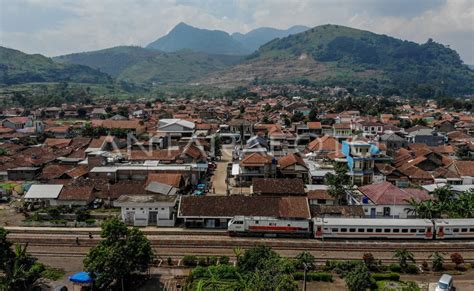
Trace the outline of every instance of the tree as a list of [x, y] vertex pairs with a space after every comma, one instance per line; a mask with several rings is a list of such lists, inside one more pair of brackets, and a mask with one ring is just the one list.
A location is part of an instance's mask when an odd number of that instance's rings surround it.
[[84, 261], [84, 267], [91, 275], [95, 280], [94, 284], [99, 288], [110, 288], [114, 282], [122, 282], [122, 286], [131, 273], [136, 272], [142, 272], [146, 271], [150, 263], [153, 261], [154, 257], [150, 242], [138, 228], [127, 228], [125, 224], [116, 218], [113, 218], [106, 221], [102, 224], [102, 228], [101, 237], [104, 239], [89, 251]]
[[2, 227], [0, 227], [0, 271], [4, 271], [9, 258], [13, 257], [12, 244], [11, 242], [7, 240], [7, 236], [8, 232]]
[[443, 268], [444, 259], [441, 253], [440, 253], [436, 251], [430, 255], [430, 258], [432, 258], [432, 266], [433, 270], [438, 271], [442, 270]]
[[242, 257], [237, 261], [237, 267], [241, 270], [247, 272], [253, 272], [259, 268], [263, 264], [265, 260], [278, 257], [278, 254], [269, 247], [264, 245], [259, 245], [246, 251]]
[[0, 277], [0, 290], [10, 290], [15, 291], [32, 290], [41, 285], [40, 279], [42, 278], [42, 272], [46, 269], [42, 264], [37, 262], [37, 259], [31, 256], [27, 252], [27, 245], [15, 245], [14, 252], [11, 248], [12, 244], [6, 240], [6, 236], [7, 232], [2, 228], [0, 228], [0, 239], [2, 256], [0, 260], [1, 265], [0, 270], [3, 274], [3, 277]]
[[346, 277], [345, 276], [345, 281], [347, 286], [350, 291], [365, 291], [370, 285], [371, 278], [370, 273], [366, 266], [364, 265], [358, 265], [355, 269], [348, 273]]
[[298, 268], [303, 269], [305, 264], [309, 270], [311, 270], [315, 269], [315, 257], [308, 252], [305, 251], [300, 253], [296, 256], [296, 261]]
[[464, 259], [463, 259], [462, 255], [456, 252], [457, 253], [452, 253], [450, 257], [452, 262], [455, 264], [456, 264], [456, 268], [459, 268], [459, 264], [460, 265], [464, 263]]
[[233, 252], [236, 257], [237, 261], [239, 261], [244, 252], [242, 248], [237, 246], [238, 247], [235, 247], [233, 248]]
[[216, 134], [213, 139], [214, 149], [214, 156], [216, 157], [220, 157], [222, 154], [222, 141], [220, 137], [220, 135]]
[[408, 261], [410, 261], [414, 263], [415, 261], [413, 253], [404, 248], [396, 250], [394, 257], [398, 259], [399, 260], [399, 264], [402, 270], [404, 271], [406, 270], [408, 265]]
[[363, 260], [365, 265], [369, 270], [373, 270], [376, 269], [377, 265], [376, 261], [372, 253], [364, 253], [363, 256]]
[[314, 106], [309, 113], [308, 117], [309, 119], [309, 121], [316, 121], [318, 120], [317, 115], [318, 117], [318, 111]]
[[335, 164], [334, 171], [335, 169], [335, 174], [327, 173], [325, 177], [325, 183], [329, 188], [328, 190], [329, 194], [336, 198], [341, 205], [344, 201], [345, 203], [347, 192], [351, 185], [350, 178], [347, 174], [347, 164]]
[[291, 118], [291, 121], [294, 122], [299, 122], [303, 120], [304, 119], [304, 115], [303, 112], [297, 111], [296, 111]]
[[77, 110], [77, 114], [78, 118], [85, 118], [87, 113], [86, 109], [82, 108], [78, 108]]

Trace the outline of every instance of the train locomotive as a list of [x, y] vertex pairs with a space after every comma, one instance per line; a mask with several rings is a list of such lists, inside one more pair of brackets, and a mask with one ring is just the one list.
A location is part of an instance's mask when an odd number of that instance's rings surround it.
[[357, 239], [399, 239], [438, 240], [451, 239], [474, 238], [474, 219], [383, 219], [361, 218], [315, 218], [308, 220], [295, 220], [266, 217], [235, 216], [228, 222], [228, 231], [230, 236], [254, 236], [277, 237], [303, 237], [320, 239], [324, 238], [337, 239], [341, 238], [346, 239], [352, 238]]

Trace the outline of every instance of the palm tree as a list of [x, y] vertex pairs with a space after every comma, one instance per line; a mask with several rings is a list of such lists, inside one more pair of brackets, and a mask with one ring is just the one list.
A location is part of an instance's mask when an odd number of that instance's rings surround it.
[[440, 187], [435, 189], [433, 193], [439, 202], [444, 203], [453, 199], [454, 197], [454, 195], [450, 185], [444, 185], [446, 186]]
[[411, 252], [404, 248], [396, 250], [394, 257], [398, 259], [399, 260], [399, 264], [402, 270], [406, 270], [406, 269], [408, 265], [408, 261], [415, 263], [414, 255]]
[[441, 253], [440, 253], [436, 251], [430, 255], [430, 258], [432, 258], [432, 264], [433, 270], [438, 271], [442, 270], [444, 261], [444, 258]]
[[237, 262], [244, 253], [244, 251], [241, 247], [237, 246], [238, 247], [234, 247], [233, 249], [234, 255], [236, 256]]
[[404, 211], [407, 212], [407, 215], [411, 215], [415, 217], [415, 218], [418, 216], [420, 208], [420, 204], [417, 200], [412, 197], [410, 199], [406, 200], [404, 200], [408, 203], [410, 207], [405, 208]]

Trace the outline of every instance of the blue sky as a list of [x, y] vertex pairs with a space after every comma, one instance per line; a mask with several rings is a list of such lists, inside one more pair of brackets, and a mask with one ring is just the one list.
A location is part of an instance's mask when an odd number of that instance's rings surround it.
[[49, 56], [100, 49], [120, 45], [145, 45], [165, 34], [175, 25], [182, 21], [197, 27], [223, 30], [229, 32], [246, 32], [252, 29], [263, 26], [285, 28], [295, 25], [315, 26], [328, 23], [344, 25], [368, 30], [418, 42], [424, 42], [430, 37], [457, 50], [466, 63], [474, 64], [474, 0], [270, 0], [0, 0], [0, 44], [30, 53], [41, 53]]

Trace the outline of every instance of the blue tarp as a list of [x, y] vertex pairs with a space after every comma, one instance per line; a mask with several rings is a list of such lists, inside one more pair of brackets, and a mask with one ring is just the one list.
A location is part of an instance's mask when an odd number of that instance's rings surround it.
[[71, 282], [80, 283], [92, 283], [93, 281], [93, 280], [87, 272], [78, 272], [69, 277], [69, 279]]
[[206, 185], [204, 184], [198, 184], [197, 187], [197, 189], [201, 189], [199, 190], [205, 189]]

